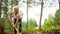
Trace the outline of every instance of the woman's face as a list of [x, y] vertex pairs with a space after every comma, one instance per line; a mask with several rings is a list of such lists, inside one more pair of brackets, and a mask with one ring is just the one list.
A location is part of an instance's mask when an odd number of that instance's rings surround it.
[[17, 14], [19, 10], [19, 8], [17, 6], [15, 9], [14, 7], [15, 14]]

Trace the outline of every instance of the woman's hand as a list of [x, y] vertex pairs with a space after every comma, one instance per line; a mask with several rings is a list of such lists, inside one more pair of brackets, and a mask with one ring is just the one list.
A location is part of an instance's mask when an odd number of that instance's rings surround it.
[[20, 19], [20, 16], [18, 15], [17, 14], [16, 19]]
[[11, 22], [12, 22], [11, 18], [10, 21]]
[[15, 24], [15, 28], [17, 26], [18, 22], [19, 19], [17, 19]]

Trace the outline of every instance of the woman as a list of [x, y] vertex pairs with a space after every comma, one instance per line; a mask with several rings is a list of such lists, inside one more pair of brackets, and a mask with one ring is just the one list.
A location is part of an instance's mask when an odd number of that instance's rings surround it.
[[[22, 28], [21, 21], [22, 17], [21, 19], [21, 13], [19, 11], [19, 7], [18, 6], [14, 6], [12, 11], [11, 11], [8, 13], [10, 22], [12, 23], [13, 19], [12, 21], [12, 17], [14, 20], [14, 27], [18, 26], [17, 25], [19, 21], [20, 22], [19, 25], [19, 31], [21, 34]], [[14, 28], [14, 30], [15, 34], [17, 33], [16, 29]]]

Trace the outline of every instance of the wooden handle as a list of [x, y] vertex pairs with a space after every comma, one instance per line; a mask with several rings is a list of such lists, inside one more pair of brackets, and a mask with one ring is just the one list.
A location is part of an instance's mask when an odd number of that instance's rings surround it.
[[16, 29], [17, 33], [19, 33], [18, 29], [15, 27], [13, 23], [12, 24], [15, 29]]

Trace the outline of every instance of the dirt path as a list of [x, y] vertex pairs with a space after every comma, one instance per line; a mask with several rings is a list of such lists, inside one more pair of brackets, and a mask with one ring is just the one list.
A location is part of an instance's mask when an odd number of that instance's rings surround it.
[[[21, 34], [41, 34], [41, 32], [39, 31], [34, 31], [30, 32], [24, 32]], [[15, 34], [13, 33], [5, 33], [8, 34]]]
[[22, 34], [41, 34], [41, 31], [32, 31], [30, 32], [25, 32]]
[[[60, 31], [31, 31], [31, 32], [23, 32], [23, 34], [60, 34]], [[13, 34], [13, 33], [9, 33], [9, 34]], [[8, 33], [7, 33], [8, 34]]]

